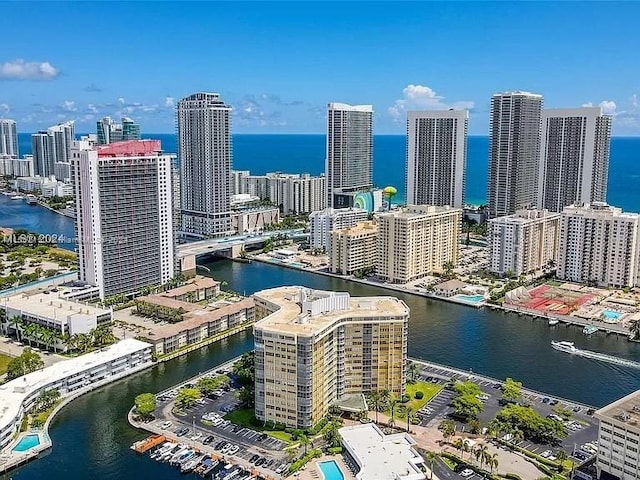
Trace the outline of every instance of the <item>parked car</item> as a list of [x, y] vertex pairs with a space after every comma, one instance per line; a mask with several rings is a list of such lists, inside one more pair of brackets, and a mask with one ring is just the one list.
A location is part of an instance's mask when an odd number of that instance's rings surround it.
[[171, 421], [166, 421], [161, 425], [161, 429], [166, 429], [170, 428], [173, 425]]
[[459, 475], [464, 478], [466, 478], [472, 476], [474, 473], [474, 471], [470, 469], [466, 468], [468, 469], [464, 469]]

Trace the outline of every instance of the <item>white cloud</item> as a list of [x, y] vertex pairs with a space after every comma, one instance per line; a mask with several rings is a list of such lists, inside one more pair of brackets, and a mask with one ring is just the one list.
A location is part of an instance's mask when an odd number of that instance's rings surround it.
[[632, 107], [637, 108], [640, 106], [638, 100], [636, 93], [631, 96], [631, 103]]
[[174, 97], [168, 96], [165, 97], [164, 105], [165, 107], [170, 108], [174, 107], [175, 103], [175, 101]]
[[74, 112], [78, 110], [78, 109], [74, 101], [66, 100], [65, 100], [61, 106], [61, 109], [66, 112]]
[[9, 113], [10, 112], [10, 108], [8, 104], [4, 103], [0, 103], [0, 115], [5, 115]]
[[460, 101], [449, 104], [444, 101], [444, 97], [437, 94], [434, 90], [427, 86], [421, 85], [409, 84], [403, 90], [403, 97], [396, 100], [392, 106], [388, 108], [388, 113], [392, 116], [395, 121], [402, 121], [407, 110], [415, 109], [426, 110], [445, 110], [450, 108], [459, 109], [471, 109], [476, 104], [472, 101]]
[[119, 97], [117, 100], [117, 101], [120, 105], [124, 105], [126, 103], [124, 98], [123, 97]]
[[[603, 114], [615, 116], [620, 112], [616, 112], [617, 106], [615, 101], [609, 100], [602, 100], [597, 106], [602, 109]], [[591, 101], [586, 103], [582, 104], [582, 107], [594, 107], [594, 105]]]
[[17, 80], [49, 80], [59, 76], [59, 70], [50, 63], [46, 61], [44, 62], [26, 62], [22, 59], [15, 59], [17, 60], [0, 63], [0, 79]]
[[93, 104], [88, 104], [87, 107], [87, 111], [92, 114], [97, 114], [98, 112], [98, 108]]

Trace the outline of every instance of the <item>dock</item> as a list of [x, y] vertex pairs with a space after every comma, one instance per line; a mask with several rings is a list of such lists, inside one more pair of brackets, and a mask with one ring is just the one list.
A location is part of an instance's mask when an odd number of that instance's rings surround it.
[[145, 453], [151, 449], [167, 441], [166, 435], [153, 435], [145, 439], [134, 443], [130, 448], [140, 454]]

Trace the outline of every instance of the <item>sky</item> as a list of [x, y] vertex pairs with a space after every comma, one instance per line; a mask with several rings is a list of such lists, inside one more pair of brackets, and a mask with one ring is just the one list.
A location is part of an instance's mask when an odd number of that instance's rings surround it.
[[134, 1], [125, 3], [94, 1], [90, 2], [3, 2], [0, 18], [3, 46], [0, 50], [0, 117], [16, 119], [19, 132], [32, 132], [66, 120], [76, 120], [76, 132], [94, 132], [96, 120], [104, 116], [134, 118], [146, 133], [169, 133], [175, 130], [175, 104], [179, 99], [198, 91], [218, 92], [233, 109], [233, 133], [324, 133], [327, 102], [374, 105], [374, 133], [399, 135], [405, 131], [406, 111], [463, 108], [470, 110], [469, 134], [488, 135], [490, 96], [499, 91], [522, 90], [543, 94], [546, 108], [598, 105], [614, 117], [613, 135], [640, 135], [640, 65], [638, 61], [640, 2], [352, 2], [160, 2]]

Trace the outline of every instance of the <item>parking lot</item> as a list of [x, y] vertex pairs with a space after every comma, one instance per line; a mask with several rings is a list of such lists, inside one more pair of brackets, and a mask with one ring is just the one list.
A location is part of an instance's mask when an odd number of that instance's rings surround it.
[[[562, 449], [578, 463], [586, 462], [596, 454], [597, 423], [592, 416], [593, 410], [589, 407], [577, 403], [530, 391], [523, 388], [519, 403], [529, 406], [545, 417], [553, 417], [558, 406], [571, 410], [572, 414], [571, 419], [565, 423], [568, 435], [561, 439], [561, 445], [557, 447], [538, 444], [524, 440], [516, 444], [521, 447], [553, 461], [558, 449]], [[462, 381], [470, 380], [477, 384], [482, 391], [481, 398], [484, 404], [484, 411], [478, 416], [482, 426], [486, 426], [495, 416], [501, 408], [502, 382], [457, 370], [425, 364], [421, 364], [420, 380], [445, 385], [452, 379]], [[453, 410], [450, 404], [456, 393], [451, 389], [444, 388], [417, 413], [421, 426], [437, 427], [441, 421], [449, 417]], [[458, 431], [464, 431], [465, 425], [458, 423]]]

